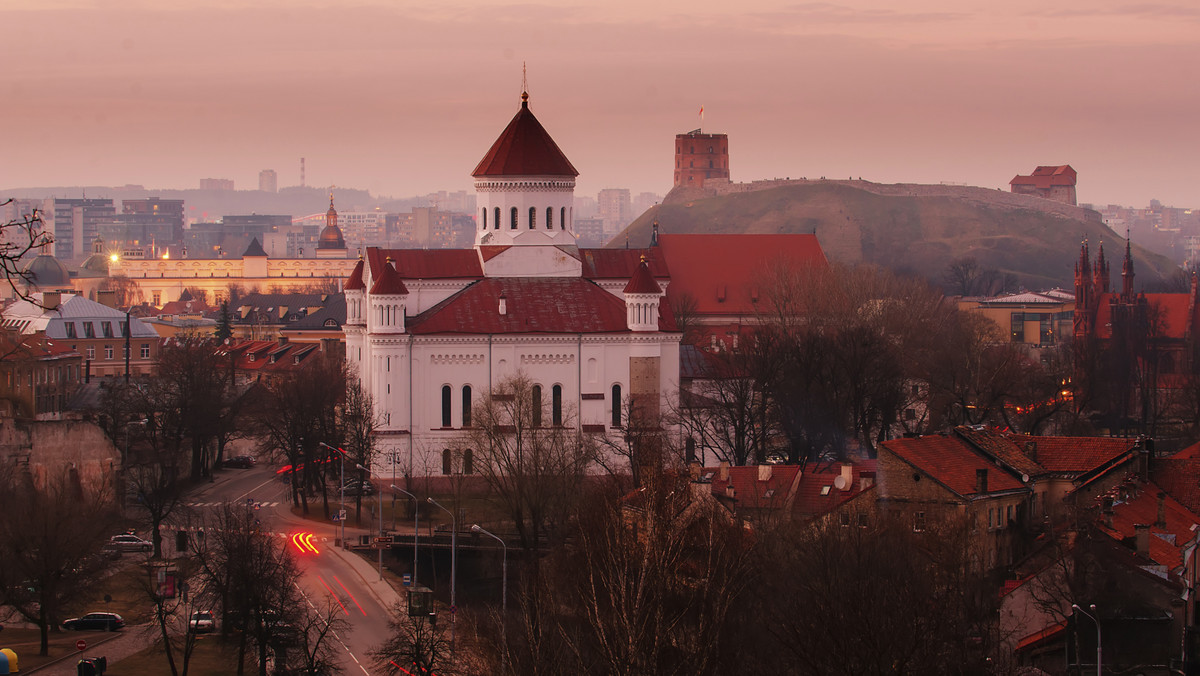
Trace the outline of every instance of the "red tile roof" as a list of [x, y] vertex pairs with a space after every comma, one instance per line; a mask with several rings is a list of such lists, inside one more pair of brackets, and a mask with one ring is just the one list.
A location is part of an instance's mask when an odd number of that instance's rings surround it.
[[989, 470], [987, 476], [988, 494], [1024, 488], [1021, 482], [974, 450], [968, 443], [958, 438], [935, 435], [916, 438], [897, 439], [884, 442], [881, 447], [944, 485], [952, 491], [963, 497], [977, 495], [976, 470], [984, 469]]
[[386, 261], [380, 270], [380, 274], [376, 277], [374, 282], [370, 291], [370, 295], [407, 295], [409, 292], [400, 275], [390, 261]]
[[1200, 459], [1190, 454], [1190, 448], [1172, 457], [1153, 460], [1151, 464], [1151, 479], [1176, 500], [1193, 512], [1200, 513]]
[[863, 493], [862, 481], [864, 472], [872, 476], [871, 486], [866, 489], [870, 490], [875, 485], [874, 476], [876, 469], [876, 463], [873, 459], [854, 463], [851, 469], [851, 483], [844, 489], [837, 489], [835, 482], [842, 469], [840, 464], [821, 464], [809, 465], [797, 488], [797, 492], [792, 511], [793, 515], [803, 518], [811, 518], [826, 514], [853, 498]]
[[1101, 467], [1108, 463], [1132, 452], [1137, 444], [1137, 439], [1127, 439], [1100, 437], [1060, 437], [1013, 434], [1009, 437], [1019, 448], [1026, 449], [1028, 443], [1036, 443], [1037, 463], [1050, 472], [1083, 474]]
[[363, 278], [364, 265], [365, 261], [360, 259], [353, 270], [348, 280], [345, 285], [343, 290], [347, 291], [354, 290], [361, 290], [365, 289]]
[[[792, 486], [801, 467], [794, 465], [770, 465], [770, 478], [765, 481], [759, 481], [759, 468], [755, 466], [736, 466], [728, 468], [729, 474], [728, 481], [714, 478], [711, 482], [712, 493], [719, 498], [725, 496], [727, 487], [732, 486], [734, 490], [734, 497], [739, 508], [759, 510], [781, 510], [787, 505]], [[706, 468], [706, 472], [718, 472], [720, 468]]]
[[1121, 540], [1136, 537], [1135, 524], [1150, 524], [1149, 557], [1156, 563], [1162, 565], [1173, 571], [1183, 565], [1182, 546], [1196, 537], [1191, 528], [1200, 523], [1200, 518], [1169, 495], [1164, 494], [1165, 527], [1157, 525], [1159, 487], [1153, 484], [1144, 484], [1135, 497], [1127, 501], [1114, 503], [1112, 528], [1102, 527], [1109, 535]]
[[523, 101], [520, 109], [471, 174], [475, 177], [498, 176], [579, 176], [576, 170], [548, 133], [530, 110], [527, 101]]
[[629, 282], [623, 290], [624, 294], [662, 294], [662, 289], [650, 273], [647, 263], [646, 258], [642, 257], [639, 264]]
[[[467, 334], [549, 333], [627, 333], [625, 302], [588, 280], [577, 278], [488, 278], [475, 283], [410, 320], [409, 329], [414, 334], [460, 333]], [[675, 330], [668, 314], [660, 317], [660, 329], [666, 331]], [[499, 314], [499, 298], [503, 292], [506, 302], [506, 314]]]
[[1077, 181], [1077, 172], [1069, 165], [1059, 165], [1055, 166], [1038, 166], [1030, 176], [1019, 175], [1010, 181], [1010, 185], [1032, 185], [1041, 189], [1047, 189], [1052, 186], [1075, 186]]
[[583, 277], [590, 279], [627, 279], [631, 277], [644, 255], [652, 276], [658, 279], [666, 279], [670, 277], [666, 264], [661, 255], [661, 250], [657, 248], [646, 249], [580, 249]]
[[685, 293], [696, 299], [696, 312], [703, 314], [754, 314], [762, 291], [759, 277], [764, 266], [781, 259], [793, 264], [827, 265], [827, 260], [815, 235], [790, 234], [782, 235], [750, 234], [696, 234], [678, 235], [662, 234], [659, 240], [663, 258], [670, 272], [670, 284], [667, 289], [668, 298], [674, 299]]

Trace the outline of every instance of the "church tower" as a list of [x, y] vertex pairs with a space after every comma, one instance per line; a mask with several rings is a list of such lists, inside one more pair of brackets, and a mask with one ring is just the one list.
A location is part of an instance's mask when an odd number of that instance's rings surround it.
[[326, 215], [326, 224], [319, 237], [316, 256], [320, 258], [346, 258], [347, 251], [343, 235], [338, 225], [339, 219], [338, 214], [334, 206], [334, 199], [331, 191], [330, 196], [330, 205]]
[[573, 193], [578, 173], [530, 109], [528, 92], [521, 94], [521, 107], [472, 173], [477, 194], [477, 225], [475, 241], [486, 276], [560, 277], [581, 275], [582, 271], [573, 226]]

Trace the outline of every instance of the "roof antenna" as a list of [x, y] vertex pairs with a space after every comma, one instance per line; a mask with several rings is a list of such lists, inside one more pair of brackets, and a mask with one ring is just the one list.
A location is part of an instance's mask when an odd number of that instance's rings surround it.
[[527, 82], [526, 64], [523, 60], [522, 69], [522, 91], [521, 98], [524, 106], [526, 105], [529, 98]]

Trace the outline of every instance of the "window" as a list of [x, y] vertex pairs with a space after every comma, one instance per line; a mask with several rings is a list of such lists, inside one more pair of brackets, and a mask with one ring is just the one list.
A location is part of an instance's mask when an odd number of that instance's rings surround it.
[[[472, 391], [470, 385], [465, 385], [462, 389], [462, 425], [465, 429], [471, 426], [472, 401]], [[468, 469], [466, 473], [470, 473]]]
[[487, 229], [487, 209], [485, 206], [482, 210], [482, 229], [485, 230]]
[[689, 436], [685, 441], [685, 461], [689, 463], [696, 461], [696, 443], [694, 438]]
[[494, 207], [494, 218], [493, 229], [500, 229], [501, 216], [501, 212], [499, 207]]
[[65, 327], [66, 335], [68, 339], [77, 339], [76, 328], [74, 322], [66, 322]]
[[152, 304], [157, 307], [161, 305], [161, 291], [154, 291], [152, 294]]
[[542, 423], [542, 390], [540, 385], [533, 385], [531, 392], [532, 425], [535, 427], [540, 427]]
[[442, 455], [442, 474], [447, 475], [451, 474], [452, 470], [452, 454], [450, 449], [444, 449]]
[[510, 229], [517, 229], [518, 225], [518, 210], [515, 206], [511, 208], [510, 213], [511, 218]]
[[114, 357], [114, 349], [112, 345], [105, 345], [104, 352], [105, 350], [105, 360], [112, 360]]
[[611, 411], [611, 427], [620, 427], [622, 422], [621, 405], [622, 407], [621, 390], [620, 384], [613, 384], [611, 391], [611, 402], [612, 406]]
[[86, 357], [89, 361], [95, 359], [95, 347], [91, 345], [86, 347]]
[[451, 417], [451, 388], [448, 384], [442, 387], [441, 394], [442, 418], [441, 425], [444, 429], [452, 426]]
[[1006, 515], [1005, 526], [1011, 525], [1013, 521], [1013, 508], [1010, 504], [1006, 509]]
[[554, 385], [552, 388], [552, 424], [555, 426], [562, 426], [562, 385]]
[[560, 210], [560, 229], [565, 229], [566, 215], [566, 208], [562, 207]]
[[114, 336], [111, 322], [105, 321], [102, 324], [103, 333], [104, 337], [108, 338], [112, 338]]
[[850, 513], [843, 510], [839, 514], [839, 520], [842, 527], [850, 527]]
[[925, 528], [925, 511], [919, 511], [914, 513], [914, 519], [913, 528], [915, 532], [922, 532]]
[[995, 508], [989, 508], [988, 517], [988, 522], [987, 526], [989, 530], [994, 528], [995, 522]]
[[465, 449], [463, 453], [462, 464], [462, 470], [464, 474], [473, 474], [473, 453], [472, 449]]
[[1015, 312], [1011, 314], [1010, 322], [1011, 342], [1022, 342], [1024, 339], [1024, 323], [1025, 319], [1023, 313]]
[[535, 229], [536, 225], [536, 207], [529, 207], [528, 225], [529, 229]]
[[94, 324], [89, 321], [84, 323], [84, 332], [85, 338], [95, 338]]
[[547, 229], [553, 229], [553, 207], [547, 207], [546, 212], [546, 225]]
[[150, 347], [149, 343], [142, 343], [140, 351], [140, 359], [146, 359], [150, 358]]

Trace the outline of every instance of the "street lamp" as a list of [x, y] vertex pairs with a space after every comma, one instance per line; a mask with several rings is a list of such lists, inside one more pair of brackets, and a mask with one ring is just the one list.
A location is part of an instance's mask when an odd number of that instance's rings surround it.
[[507, 640], [506, 637], [507, 615], [507, 550], [506, 543], [499, 537], [478, 525], [474, 523], [471, 527], [471, 531], [475, 533], [482, 533], [496, 540], [501, 544], [503, 553], [502, 562], [502, 643], [501, 652], [502, 662], [501, 673], [506, 673]]
[[394, 492], [402, 493], [412, 499], [414, 504], [414, 519], [413, 552], [412, 587], [414, 590], [418, 585], [418, 574], [417, 570], [418, 564], [418, 544], [419, 522], [419, 502], [415, 495], [392, 484], [390, 487]]
[[340, 539], [342, 547], [346, 548], [345, 535], [345, 519], [342, 513], [345, 511], [345, 488], [344, 463], [346, 452], [340, 448], [331, 446], [323, 442], [319, 442], [320, 446], [328, 450], [337, 452], [341, 461], [340, 473], [341, 475], [341, 480], [339, 512], [339, 519], [341, 526], [341, 535]]
[[1092, 620], [1096, 624], [1097, 643], [1096, 650], [1097, 668], [1096, 670], [1097, 676], [1102, 676], [1102, 661], [1101, 638], [1101, 626], [1098, 617], [1098, 612], [1094, 603], [1089, 606], [1093, 614], [1086, 613], [1078, 604], [1072, 604], [1072, 608], [1078, 611]]
[[452, 557], [451, 580], [451, 620], [452, 642], [452, 651], [453, 651], [455, 640], [456, 592], [456, 541], [457, 529], [456, 518], [453, 512], [441, 505], [431, 497], [427, 497], [427, 502], [435, 506], [444, 511], [451, 516], [452, 522]]
[[[375, 511], [379, 526], [379, 533], [380, 541], [375, 543], [375, 546], [378, 551], [378, 568], [380, 581], [383, 581], [382, 564], [382, 554], [383, 550], [381, 545], [383, 533], [382, 501], [377, 498]], [[367, 473], [368, 481], [370, 476], [371, 470], [368, 468], [356, 463], [356, 468]], [[365, 483], [359, 483], [359, 490], [361, 496]]]

